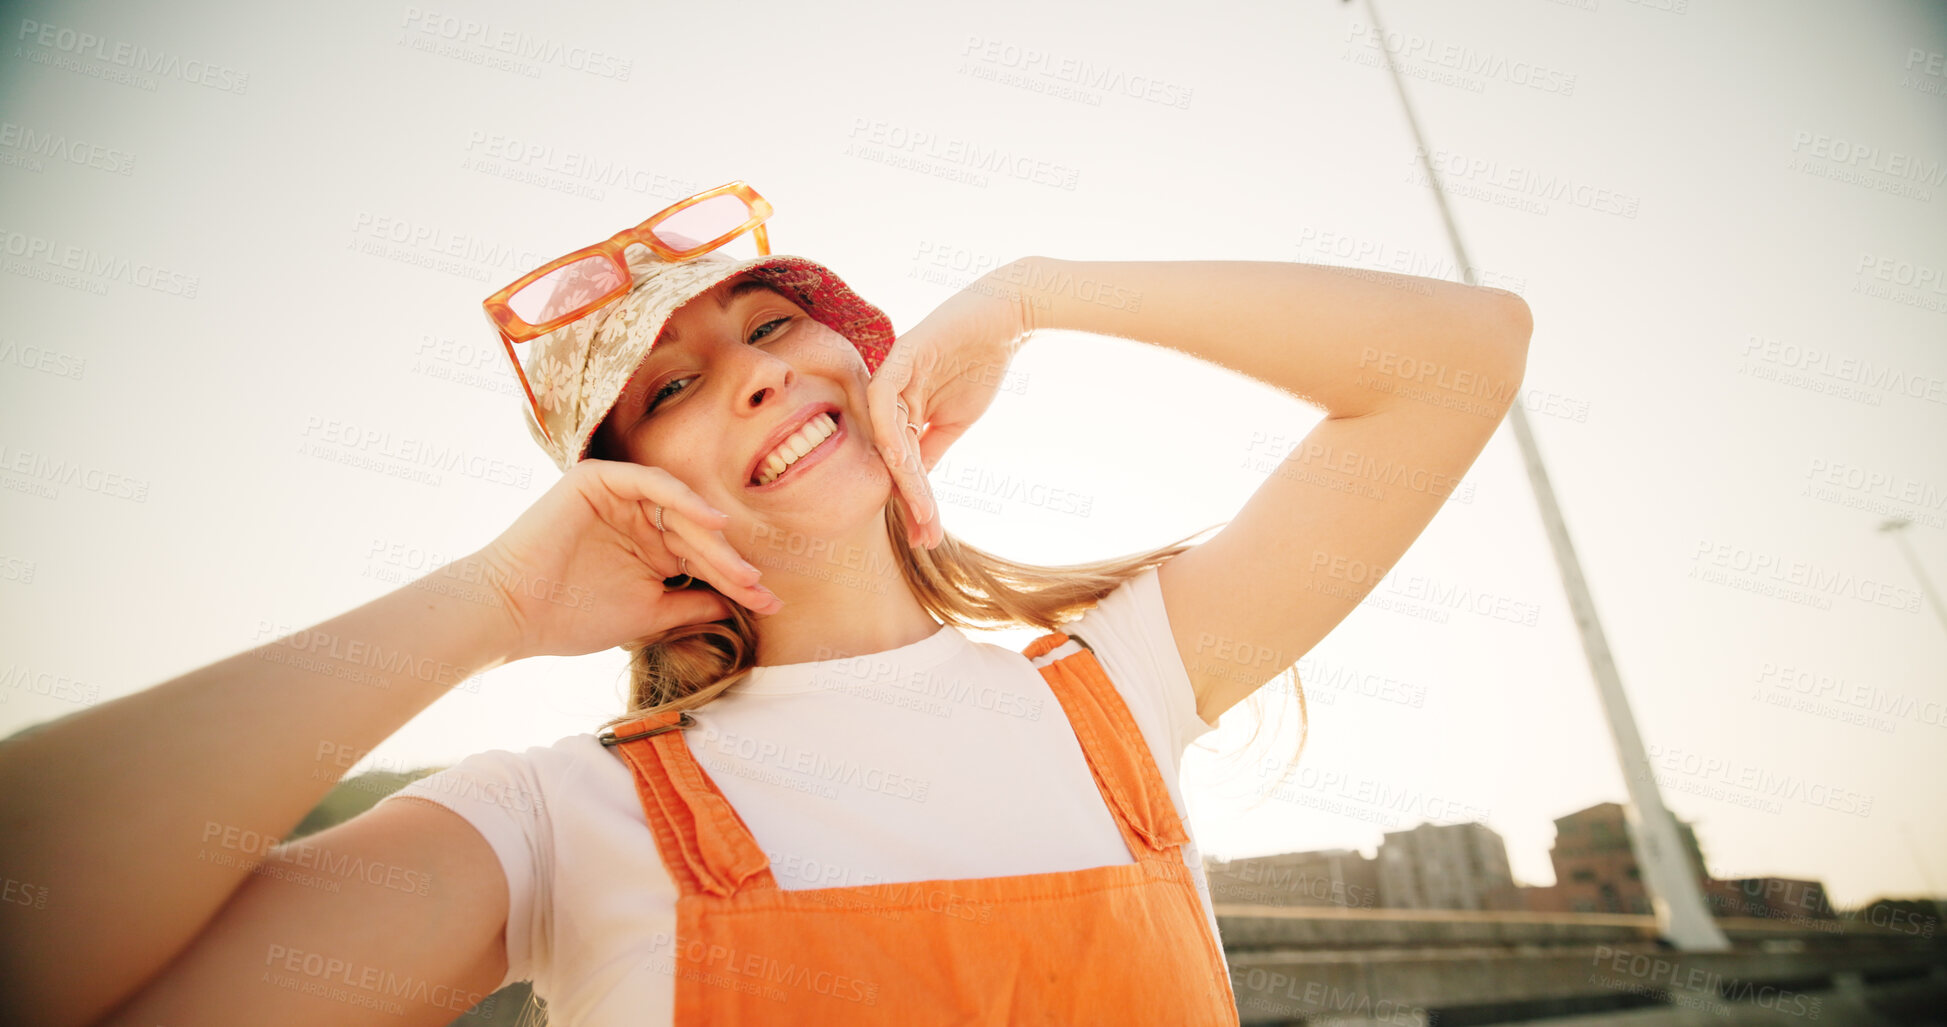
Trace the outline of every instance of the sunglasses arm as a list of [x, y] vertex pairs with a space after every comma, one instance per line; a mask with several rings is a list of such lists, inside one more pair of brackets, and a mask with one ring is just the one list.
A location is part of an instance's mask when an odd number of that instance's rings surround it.
[[513, 349], [513, 341], [506, 331], [495, 322], [495, 329], [500, 338], [528, 399], [535, 421], [550, 444], [554, 444], [553, 436], [548, 429], [539, 404], [534, 394], [520, 362]]

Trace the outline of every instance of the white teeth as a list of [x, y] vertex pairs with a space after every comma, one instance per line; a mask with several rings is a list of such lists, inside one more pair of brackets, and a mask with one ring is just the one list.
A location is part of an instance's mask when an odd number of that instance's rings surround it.
[[757, 479], [759, 486], [772, 481], [793, 463], [836, 431], [836, 423], [829, 413], [821, 412], [781, 443], [762, 462]]

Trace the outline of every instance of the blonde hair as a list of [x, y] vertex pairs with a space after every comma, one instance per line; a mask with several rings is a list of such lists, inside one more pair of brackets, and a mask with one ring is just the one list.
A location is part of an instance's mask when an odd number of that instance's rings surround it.
[[[1158, 549], [1123, 557], [1055, 567], [1019, 563], [980, 549], [949, 534], [932, 550], [908, 545], [904, 508], [894, 499], [887, 500], [884, 521], [901, 576], [921, 606], [945, 624], [961, 627], [1001, 627], [1024, 624], [1051, 631], [1082, 613], [1126, 580], [1188, 549], [1197, 533]], [[603, 730], [652, 713], [699, 709], [729, 690], [756, 663], [756, 621], [747, 609], [726, 597], [732, 616], [719, 620], [680, 626], [621, 646], [630, 655], [627, 709], [602, 723]], [[722, 594], [707, 582], [697, 578], [687, 587]]]
[[[1022, 624], [1052, 631], [1089, 609], [1125, 581], [1192, 548], [1192, 540], [1220, 523], [1148, 552], [1072, 565], [1048, 566], [1020, 563], [981, 549], [946, 533], [940, 546], [930, 550], [908, 546], [904, 510], [895, 497], [886, 503], [884, 521], [901, 575], [920, 605], [946, 624], [961, 627], [1003, 627]], [[755, 664], [756, 632], [754, 617], [737, 602], [725, 598], [733, 614], [722, 620], [685, 625], [621, 646], [630, 655], [627, 709], [601, 723], [604, 730], [643, 716], [670, 711], [699, 709], [726, 692]], [[1275, 788], [1298, 762], [1308, 731], [1308, 713], [1298, 676], [1287, 668], [1277, 676], [1289, 680], [1298, 701], [1301, 720], [1299, 747], [1271, 788]], [[1250, 695], [1250, 709], [1261, 712], [1262, 688]], [[686, 587], [722, 593], [698, 578]], [[1246, 748], [1257, 738], [1263, 717], [1259, 716]]]

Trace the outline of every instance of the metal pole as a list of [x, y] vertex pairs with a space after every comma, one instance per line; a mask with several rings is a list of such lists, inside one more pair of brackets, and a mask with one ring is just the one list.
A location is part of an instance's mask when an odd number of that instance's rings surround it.
[[1903, 518], [1896, 518], [1882, 523], [1877, 530], [1891, 535], [1895, 543], [1901, 550], [1927, 598], [1943, 627], [1947, 629], [1947, 607], [1943, 607], [1941, 599], [1924, 570], [1906, 537], [1905, 530], [1911, 522]]
[[[1564, 586], [1624, 774], [1629, 800], [1625, 805], [1626, 825], [1662, 939], [1680, 950], [1723, 951], [1732, 946], [1706, 909], [1700, 884], [1689, 863], [1674, 820], [1663, 803], [1647, 759], [1644, 747], [1554, 492], [1518, 396], [1508, 415]], [[1463, 281], [1471, 286], [1479, 284], [1400, 75], [1372, 0], [1366, 0], [1366, 6], [1424, 167]]]

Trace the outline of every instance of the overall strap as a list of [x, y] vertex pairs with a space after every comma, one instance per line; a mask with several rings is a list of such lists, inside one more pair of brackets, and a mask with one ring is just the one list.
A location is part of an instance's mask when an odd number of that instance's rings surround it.
[[694, 758], [680, 729], [696, 723], [687, 712], [668, 711], [621, 723], [599, 737], [603, 745], [611, 747], [634, 769], [638, 796], [663, 862], [682, 896], [707, 893], [726, 897], [747, 886], [776, 888], [768, 860], [740, 816]]
[[1134, 855], [1172, 853], [1189, 840], [1150, 749], [1128, 708], [1091, 648], [1064, 632], [1054, 631], [1038, 638], [1021, 651], [1047, 682], [1062, 705], [1097, 782]]

